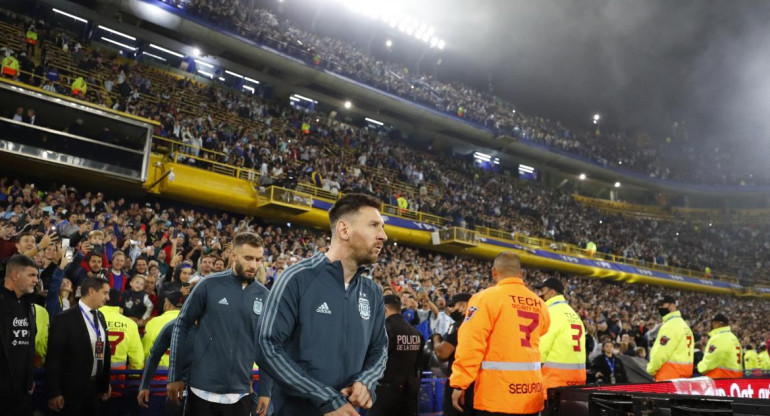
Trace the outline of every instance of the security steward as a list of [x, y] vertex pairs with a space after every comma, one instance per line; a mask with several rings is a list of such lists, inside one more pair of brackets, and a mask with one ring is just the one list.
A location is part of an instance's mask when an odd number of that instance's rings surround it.
[[[448, 303], [447, 308], [450, 313], [450, 317], [453, 321], [443, 339], [439, 341], [440, 335], [434, 334], [434, 350], [438, 359], [443, 362], [448, 362], [448, 372], [447, 377], [451, 376], [452, 370], [452, 366], [455, 360], [455, 352], [457, 345], [457, 334], [459, 329], [465, 318], [471, 295], [466, 293], [461, 293], [453, 296]], [[471, 416], [473, 407], [473, 392], [474, 386], [472, 383], [466, 391], [464, 398], [465, 405], [462, 413], [458, 412], [454, 407], [451, 400], [452, 390], [451, 386], [447, 383], [445, 387], [443, 407], [443, 416]]]
[[463, 411], [462, 399], [466, 389], [475, 381], [474, 408], [477, 415], [536, 414], [544, 409], [543, 394], [543, 381], [541, 371], [540, 338], [547, 332], [550, 325], [550, 315], [543, 301], [523, 284], [520, 261], [516, 254], [509, 251], [500, 254], [495, 260], [492, 272], [496, 285], [474, 295], [471, 300], [466, 318], [458, 333], [458, 345], [449, 383], [454, 389], [452, 396], [453, 404], [458, 410]]
[[715, 315], [711, 322], [712, 329], [708, 335], [709, 338], [703, 358], [700, 362], [697, 367], [698, 372], [713, 379], [730, 378], [740, 378], [743, 376], [742, 349], [739, 340], [731, 331], [728, 318], [724, 315], [720, 313]]
[[418, 330], [406, 322], [401, 313], [401, 301], [397, 295], [388, 295], [383, 297], [386, 317], [385, 326], [389, 340], [387, 364], [384, 375], [376, 389], [377, 400], [367, 414], [371, 416], [417, 416], [420, 385], [420, 372], [424, 365], [423, 349], [425, 342], [423, 337]]
[[768, 353], [767, 346], [763, 343], [757, 347], [759, 363], [760, 363], [760, 367], [763, 372], [770, 371], [770, 356]]
[[693, 370], [694, 339], [691, 329], [681, 316], [681, 312], [676, 309], [676, 300], [671, 296], [665, 296], [658, 303], [658, 311], [662, 318], [663, 323], [659, 330], [656, 340], [650, 352], [650, 361], [647, 366], [647, 373], [655, 377], [655, 381], [664, 381], [679, 378], [688, 378], [692, 376]]
[[536, 288], [547, 307], [551, 318], [551, 325], [546, 334], [541, 337], [540, 344], [544, 390], [544, 398], [547, 398], [547, 389], [555, 387], [585, 385], [586, 378], [585, 329], [581, 318], [570, 306], [564, 296], [564, 286], [558, 278], [552, 277], [542, 282]]

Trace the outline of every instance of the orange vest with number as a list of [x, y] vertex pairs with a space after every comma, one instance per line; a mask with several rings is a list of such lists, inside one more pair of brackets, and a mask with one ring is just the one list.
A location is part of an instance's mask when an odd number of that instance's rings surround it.
[[470, 301], [466, 318], [458, 333], [458, 342], [450, 382], [451, 387], [466, 390], [475, 380], [474, 399], [474, 408], [481, 411], [511, 413], [535, 413], [543, 410], [543, 381], [541, 372], [540, 337], [547, 332], [551, 318], [543, 300], [526, 287], [520, 278], [506, 278], [500, 280], [497, 285], [474, 295]]

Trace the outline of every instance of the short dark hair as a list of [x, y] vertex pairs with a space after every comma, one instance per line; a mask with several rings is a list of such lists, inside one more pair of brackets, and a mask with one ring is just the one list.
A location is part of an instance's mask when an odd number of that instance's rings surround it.
[[400, 297], [396, 295], [387, 295], [383, 296], [383, 301], [385, 306], [390, 308], [393, 310], [400, 311], [402, 306]]
[[30, 236], [34, 238], [36, 241], [36, 237], [34, 232], [29, 230], [27, 230], [20, 233], [16, 236], [16, 243], [21, 242], [21, 239], [26, 236]]
[[349, 214], [358, 212], [362, 207], [373, 207], [379, 211], [383, 203], [378, 199], [369, 195], [358, 193], [349, 193], [337, 200], [329, 212], [329, 219], [332, 232], [334, 232], [336, 227], [336, 223], [344, 216]]
[[10, 276], [13, 271], [30, 267], [38, 269], [38, 265], [34, 259], [28, 256], [21, 254], [16, 254], [11, 257], [8, 261], [6, 265], [6, 269], [5, 274], [6, 278]]
[[233, 241], [233, 247], [236, 247], [244, 245], [249, 245], [253, 247], [264, 247], [263, 239], [255, 233], [243, 232], [236, 235]]
[[97, 292], [105, 285], [109, 285], [109, 282], [105, 279], [93, 277], [88, 277], [84, 279], [84, 280], [81, 286], [81, 296], [86, 296], [89, 289], [94, 289], [95, 292]]
[[[100, 258], [101, 259], [103, 258], [101, 253], [95, 252], [96, 251], [92, 251], [88, 254], [87, 258], [89, 262], [91, 258], [96, 257]], [[115, 256], [118, 252], [117, 252], [113, 255], [113, 259]]]
[[122, 298], [121, 300], [122, 295], [120, 291], [115, 288], [111, 288], [109, 294], [109, 299], [106, 303], [107, 306], [121, 306]]

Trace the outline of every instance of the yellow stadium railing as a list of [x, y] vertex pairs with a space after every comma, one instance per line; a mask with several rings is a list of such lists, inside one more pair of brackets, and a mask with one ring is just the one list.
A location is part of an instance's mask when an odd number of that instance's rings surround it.
[[[591, 253], [576, 245], [543, 238], [528, 236], [486, 227], [476, 226], [476, 238], [486, 237], [515, 242], [524, 245], [569, 255], [608, 261], [689, 277], [707, 279], [705, 272], [667, 266], [606, 253]], [[191, 159], [195, 160], [198, 167], [205, 168], [217, 173], [248, 180], [254, 184], [259, 184], [260, 173], [252, 169], [243, 168], [184, 153], [184, 148], [189, 146], [177, 141], [156, 136], [154, 140], [164, 141], [174, 145], [177, 150], [168, 156], [175, 162], [179, 162], [180, 158]], [[384, 215], [392, 216], [442, 227], [448, 226], [452, 222], [442, 217], [413, 210], [403, 209], [393, 205], [383, 204], [381, 211]], [[312, 197], [334, 202], [343, 194], [325, 190], [308, 183], [299, 183], [296, 190]], [[731, 277], [721, 276], [717, 279], [734, 283], [738, 280]], [[468, 229], [468, 233], [474, 232]]]

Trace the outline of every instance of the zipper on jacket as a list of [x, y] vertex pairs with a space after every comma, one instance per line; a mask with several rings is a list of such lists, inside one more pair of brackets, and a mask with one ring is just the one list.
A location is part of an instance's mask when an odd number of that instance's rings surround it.
[[344, 301], [343, 314], [343, 328], [342, 335], [343, 361], [343, 376], [346, 377], [348, 376], [348, 369], [347, 362], [348, 364], [347, 349], [347, 317], [349, 305], [348, 299], [349, 297], [349, 291], [350, 287], [346, 288], [344, 286], [344, 278], [343, 280]]

